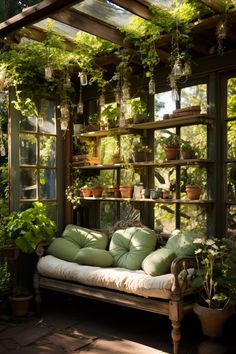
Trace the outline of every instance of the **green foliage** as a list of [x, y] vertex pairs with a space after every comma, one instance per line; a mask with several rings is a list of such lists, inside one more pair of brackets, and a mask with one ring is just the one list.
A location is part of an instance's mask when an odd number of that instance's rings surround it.
[[193, 241], [196, 247], [195, 254], [197, 265], [197, 271], [196, 276], [193, 280], [192, 285], [199, 288], [199, 294], [205, 305], [206, 305], [210, 308], [221, 308], [226, 306], [230, 302], [236, 301], [236, 277], [234, 272], [236, 264], [236, 254], [235, 239], [228, 240], [223, 238], [223, 239], [201, 237]]
[[56, 228], [54, 223], [46, 214], [46, 207], [42, 203], [38, 202], [34, 202], [32, 208], [27, 209], [23, 211], [16, 212], [12, 212], [9, 216], [4, 217], [1, 222], [0, 237], [2, 244], [14, 244], [22, 251], [26, 253], [33, 253], [37, 246], [41, 241], [50, 241], [55, 235]]
[[111, 104], [107, 105], [106, 105], [102, 111], [102, 117], [110, 126], [114, 127], [118, 123], [118, 119], [119, 117], [120, 111], [119, 107], [115, 106]]
[[160, 137], [160, 139], [155, 143], [158, 143], [164, 147], [179, 147], [180, 145], [180, 137], [178, 135], [171, 133], [166, 137]]

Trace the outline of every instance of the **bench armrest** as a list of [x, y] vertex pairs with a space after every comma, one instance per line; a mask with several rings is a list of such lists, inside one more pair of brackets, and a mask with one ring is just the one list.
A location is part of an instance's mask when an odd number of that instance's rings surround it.
[[49, 243], [47, 241], [44, 241], [40, 242], [37, 246], [35, 250], [35, 252], [38, 257], [42, 257], [45, 253], [47, 246], [48, 248]]
[[[172, 290], [172, 297], [176, 297], [180, 298], [183, 291], [184, 290], [188, 287], [188, 269], [191, 268], [196, 268], [196, 260], [194, 256], [182, 256], [174, 259], [171, 265], [171, 272], [174, 276], [174, 280]], [[180, 278], [181, 280], [181, 286], [180, 283]]]

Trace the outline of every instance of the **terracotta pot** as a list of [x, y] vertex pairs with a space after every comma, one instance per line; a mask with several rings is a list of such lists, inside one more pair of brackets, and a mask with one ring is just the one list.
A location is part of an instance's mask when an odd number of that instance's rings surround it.
[[201, 193], [201, 187], [197, 186], [198, 185], [193, 186], [187, 185], [186, 187], [186, 191], [188, 199], [191, 200], [199, 200]]
[[119, 187], [121, 188], [120, 189], [121, 197], [124, 198], [131, 198], [132, 196], [133, 188], [131, 186], [127, 185], [123, 185]]
[[165, 147], [165, 151], [166, 159], [169, 160], [175, 160], [179, 158], [179, 154], [180, 150], [179, 147]]
[[13, 316], [25, 316], [28, 314], [29, 310], [30, 303], [33, 297], [34, 296], [25, 296], [19, 297], [9, 296], [9, 299]]
[[194, 159], [195, 157], [195, 151], [193, 149], [189, 149], [187, 150], [181, 151], [182, 157], [184, 159]]
[[194, 311], [198, 316], [200, 320], [203, 334], [204, 334], [210, 337], [220, 337], [222, 334], [225, 322], [232, 314], [232, 309], [230, 308], [218, 309], [208, 308], [200, 305], [196, 303], [193, 308]]
[[92, 188], [92, 193], [93, 197], [101, 197], [103, 190], [103, 188], [99, 186], [96, 186]]
[[113, 155], [112, 158], [112, 163], [115, 164], [120, 164], [121, 163], [121, 159], [119, 155]]
[[81, 189], [83, 197], [90, 197], [92, 193], [92, 189], [87, 187]]
[[121, 196], [120, 190], [119, 186], [115, 185], [110, 185], [112, 186], [108, 186], [106, 190], [106, 191], [108, 197], [120, 198]]

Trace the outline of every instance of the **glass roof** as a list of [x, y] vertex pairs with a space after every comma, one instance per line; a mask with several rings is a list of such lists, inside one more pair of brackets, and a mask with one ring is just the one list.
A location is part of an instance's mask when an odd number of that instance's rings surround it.
[[[57, 21], [53, 19], [52, 21], [55, 23], [55, 27], [54, 31], [62, 36], [70, 39], [74, 39], [76, 36], [77, 32], [79, 32], [79, 30], [71, 26], [65, 24], [61, 22]], [[34, 27], [46, 30], [48, 25], [48, 20], [50, 19], [44, 19], [34, 24]]]
[[[169, 8], [174, 7], [173, 0], [146, 0], [150, 5], [154, 5], [165, 8]], [[182, 1], [182, 0], [181, 1], [179, 0], [179, 3], [183, 2]]]
[[117, 27], [122, 26], [129, 24], [130, 20], [135, 17], [132, 13], [114, 4], [107, 0], [85, 0], [80, 3], [71, 7], [84, 13], [101, 20], [102, 21], [110, 24]]

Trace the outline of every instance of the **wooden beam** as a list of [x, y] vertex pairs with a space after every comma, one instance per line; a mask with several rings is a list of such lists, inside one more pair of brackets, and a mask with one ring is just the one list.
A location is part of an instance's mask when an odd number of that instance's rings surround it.
[[123, 46], [123, 37], [119, 31], [113, 26], [105, 23], [95, 18], [88, 15], [75, 10], [69, 9], [71, 10], [63, 10], [59, 12], [53, 14], [49, 17], [51, 18], [78, 29], [110, 41], [116, 44]]
[[0, 24], [0, 35], [5, 36], [9, 33], [17, 30], [27, 25], [32, 24], [50, 16], [53, 13], [64, 8], [83, 1], [84, 0], [45, 0], [35, 5], [25, 9], [24, 11], [17, 15], [1, 23]]
[[201, 3], [205, 5], [211, 9], [215, 12], [222, 12], [225, 8], [225, 1], [221, 0], [200, 0]]
[[[33, 26], [28, 26], [27, 28], [27, 32], [26, 37], [36, 41], [42, 42], [46, 37], [46, 31], [42, 29], [37, 28]], [[68, 38], [62, 38], [64, 39], [64, 43], [67, 51], [73, 51], [74, 47], [74, 43], [67, 39]]]
[[151, 13], [148, 8], [148, 6], [138, 2], [135, 0], [128, 0], [130, 1], [124, 0], [111, 0], [109, 1], [119, 6], [136, 15], [145, 19], [150, 20], [152, 17]]

